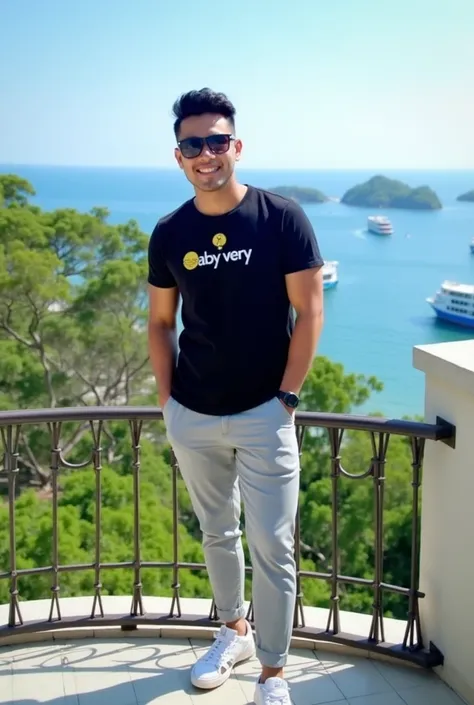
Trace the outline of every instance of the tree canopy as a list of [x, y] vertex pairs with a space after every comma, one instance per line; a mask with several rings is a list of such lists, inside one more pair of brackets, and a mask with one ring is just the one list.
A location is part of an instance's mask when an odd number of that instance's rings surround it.
[[[47, 212], [30, 202], [34, 187], [15, 175], [0, 175], [0, 406], [2, 410], [51, 407], [156, 403], [146, 344], [146, 254], [148, 238], [134, 220], [122, 225], [109, 225], [107, 208], [97, 207], [87, 214], [68, 208]], [[17, 568], [51, 565], [52, 551], [52, 510], [50, 486], [51, 439], [47, 427], [23, 426], [20, 442], [20, 492], [16, 502]], [[102, 471], [101, 561], [110, 562], [133, 560], [133, 451], [128, 424], [115, 421], [104, 426]], [[332, 509], [330, 451], [326, 432], [316, 429], [307, 432], [302, 458], [301, 489], [301, 546], [304, 569], [328, 572], [331, 567], [331, 515]], [[144, 426], [141, 441], [140, 525], [143, 561], [169, 561], [172, 557], [172, 516], [170, 454], [161, 423]], [[411, 452], [405, 438], [390, 439], [385, 496], [385, 582], [408, 586], [410, 569], [411, 499]], [[95, 471], [91, 465], [84, 468], [61, 469], [59, 479], [59, 551], [61, 563], [92, 563], [95, 556]], [[373, 479], [359, 480], [341, 478], [339, 497], [339, 558], [343, 574], [372, 578], [374, 561]], [[347, 373], [341, 365], [318, 355], [302, 390], [302, 409], [347, 413], [364, 402], [382, 387], [376, 378]], [[179, 480], [180, 560], [203, 562], [200, 532], [185, 488]], [[61, 446], [68, 461], [79, 464], [91, 455], [92, 441], [89, 424], [62, 424]], [[372, 455], [369, 433], [347, 433], [342, 449], [343, 465], [352, 473], [368, 470]], [[61, 595], [93, 594], [93, 570], [60, 573]], [[132, 572], [126, 568], [103, 572], [103, 594], [131, 594]], [[145, 594], [171, 595], [170, 570], [146, 569], [143, 580]], [[182, 571], [180, 582], [184, 596], [210, 596], [207, 577], [198, 571]], [[343, 609], [370, 611], [373, 601], [369, 590], [341, 587]], [[50, 592], [51, 575], [44, 574], [20, 580], [21, 598], [47, 597]], [[9, 570], [8, 508], [0, 487], [0, 572]], [[328, 606], [329, 584], [306, 579], [303, 583], [306, 604]], [[384, 600], [387, 614], [406, 616], [407, 599], [391, 594]], [[0, 603], [8, 600], [8, 581], [0, 579]]]
[[[28, 203], [26, 196], [35, 192], [29, 183], [14, 176], [0, 176], [0, 189], [4, 205], [0, 210], [0, 376], [1, 382], [0, 409], [127, 404], [151, 387], [145, 331], [146, 315], [146, 251], [148, 238], [134, 221], [114, 226], [107, 224], [108, 210], [96, 207], [87, 215], [68, 208], [47, 212]], [[30, 448], [25, 464], [38, 481], [46, 481], [49, 475]], [[67, 446], [69, 452], [88, 426], [79, 430]]]

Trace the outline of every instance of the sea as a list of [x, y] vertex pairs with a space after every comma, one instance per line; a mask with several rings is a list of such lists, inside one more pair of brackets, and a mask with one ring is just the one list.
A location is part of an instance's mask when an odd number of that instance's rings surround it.
[[[283, 185], [315, 187], [337, 200], [349, 188], [379, 173], [402, 180], [411, 186], [428, 185], [435, 190], [443, 204], [443, 210], [426, 212], [392, 209], [383, 210], [393, 223], [395, 233], [389, 238], [366, 232], [367, 218], [374, 210], [346, 206], [336, 201], [304, 207], [315, 229], [323, 258], [339, 261], [339, 284], [325, 293], [325, 324], [317, 352], [344, 365], [346, 373], [374, 375], [384, 384], [383, 391], [372, 396], [356, 413], [380, 412], [391, 418], [422, 415], [424, 406], [424, 375], [412, 367], [413, 346], [474, 338], [474, 332], [438, 321], [425, 298], [434, 294], [445, 279], [474, 284], [474, 255], [470, 255], [469, 244], [474, 236], [474, 204], [456, 202], [456, 196], [474, 188], [474, 171], [431, 171], [247, 170], [239, 168], [238, 177], [242, 182], [269, 189]], [[31, 181], [37, 194], [33, 200], [45, 210], [68, 206], [86, 212], [94, 206], [106, 206], [111, 213], [110, 222], [119, 223], [135, 218], [144, 232], [150, 233], [158, 219], [192, 196], [191, 186], [178, 169], [34, 166], [1, 165], [0, 172], [17, 174]]]

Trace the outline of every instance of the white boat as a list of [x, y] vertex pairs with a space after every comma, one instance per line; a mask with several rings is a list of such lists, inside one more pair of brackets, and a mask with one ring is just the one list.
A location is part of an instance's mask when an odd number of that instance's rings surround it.
[[368, 216], [367, 227], [368, 231], [376, 234], [383, 235], [391, 235], [393, 232], [393, 227], [389, 219], [385, 216], [378, 215], [378, 216]]
[[427, 301], [432, 307], [439, 318], [445, 321], [465, 327], [474, 328], [474, 285], [470, 284], [462, 284], [448, 281], [444, 281], [440, 289], [435, 296], [427, 299]]
[[336, 286], [338, 282], [338, 261], [324, 261], [323, 268], [323, 286], [324, 290], [332, 288]]

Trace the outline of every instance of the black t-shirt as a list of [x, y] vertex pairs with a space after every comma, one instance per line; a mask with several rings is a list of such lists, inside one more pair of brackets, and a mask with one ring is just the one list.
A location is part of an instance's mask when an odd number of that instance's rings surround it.
[[156, 287], [178, 287], [182, 298], [182, 319], [184, 328], [179, 339], [179, 355], [173, 375], [171, 394], [179, 403], [196, 412], [212, 415], [229, 415], [241, 412], [266, 402], [277, 394], [284, 374], [294, 319], [285, 284], [285, 275], [323, 265], [314, 231], [302, 208], [292, 200], [249, 186], [241, 203], [233, 210], [223, 215], [210, 216], [199, 213], [192, 199], [158, 222], [149, 241], [149, 283]]

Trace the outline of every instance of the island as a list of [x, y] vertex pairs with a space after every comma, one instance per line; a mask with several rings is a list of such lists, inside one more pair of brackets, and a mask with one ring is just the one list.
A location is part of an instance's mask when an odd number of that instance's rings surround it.
[[473, 202], [474, 204], [474, 189], [472, 190], [467, 192], [457, 197], [456, 201], [469, 202]]
[[278, 186], [268, 189], [273, 193], [275, 193], [284, 197], [292, 199], [302, 204], [319, 203], [327, 202], [329, 199], [327, 196], [317, 189], [308, 187], [290, 186]]
[[377, 175], [365, 182], [355, 186], [347, 191], [341, 200], [345, 205], [364, 207], [377, 208], [381, 207], [417, 210], [434, 210], [441, 209], [442, 205], [436, 193], [427, 186], [412, 188], [400, 181]]

